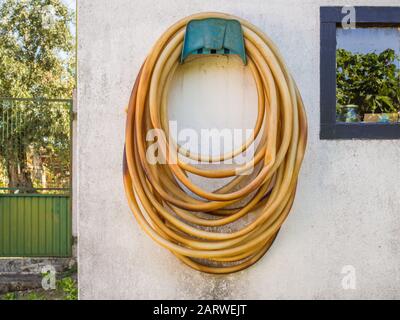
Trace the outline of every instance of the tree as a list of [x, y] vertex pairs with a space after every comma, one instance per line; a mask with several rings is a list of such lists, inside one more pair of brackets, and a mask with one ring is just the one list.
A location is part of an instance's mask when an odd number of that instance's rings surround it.
[[361, 114], [370, 113], [387, 113], [398, 112], [400, 105], [400, 72], [398, 67], [399, 57], [393, 49], [387, 49], [380, 53], [371, 52], [366, 54], [354, 53], [341, 49], [337, 49], [337, 101], [339, 105], [355, 104], [359, 106]]
[[[59, 0], [0, 0], [0, 97], [33, 98], [71, 98], [75, 82], [75, 53], [74, 36], [71, 31], [71, 26], [74, 22], [74, 14]], [[69, 113], [63, 108], [56, 108], [48, 102], [19, 102], [11, 105], [9, 101], [0, 102], [0, 141], [0, 159], [11, 188], [33, 189], [32, 174], [28, 167], [28, 162], [33, 153], [50, 152], [61, 157], [68, 158], [66, 150], [69, 146]], [[67, 158], [60, 161], [70, 161]]]

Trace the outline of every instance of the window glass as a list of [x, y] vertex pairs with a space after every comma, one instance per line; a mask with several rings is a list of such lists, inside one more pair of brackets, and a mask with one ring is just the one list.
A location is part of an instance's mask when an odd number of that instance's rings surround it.
[[400, 63], [400, 29], [395, 27], [367, 27], [348, 29], [337, 28], [336, 73], [337, 80], [336, 97], [336, 122], [394, 123], [399, 121], [400, 99], [400, 79], [399, 75]]

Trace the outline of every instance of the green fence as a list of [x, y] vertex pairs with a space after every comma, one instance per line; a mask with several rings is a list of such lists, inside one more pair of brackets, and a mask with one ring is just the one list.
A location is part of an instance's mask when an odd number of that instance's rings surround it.
[[0, 195], [0, 256], [7, 257], [39, 257], [70, 256], [72, 244], [71, 241], [71, 228], [70, 201], [69, 196], [49, 195]]
[[71, 173], [72, 146], [72, 101], [61, 99], [0, 99], [0, 257], [67, 257], [72, 255]]

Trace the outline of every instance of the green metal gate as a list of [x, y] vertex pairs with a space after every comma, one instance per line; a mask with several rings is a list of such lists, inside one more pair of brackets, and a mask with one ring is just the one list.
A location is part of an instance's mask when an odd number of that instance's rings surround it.
[[0, 240], [0, 256], [17, 257], [38, 257], [71, 256], [71, 226], [70, 205], [69, 196], [45, 195], [2, 195], [0, 198], [0, 217], [1, 231]]
[[72, 239], [71, 186], [72, 176], [71, 172], [72, 148], [72, 100], [58, 99], [0, 99], [0, 257], [67, 257], [72, 255]]

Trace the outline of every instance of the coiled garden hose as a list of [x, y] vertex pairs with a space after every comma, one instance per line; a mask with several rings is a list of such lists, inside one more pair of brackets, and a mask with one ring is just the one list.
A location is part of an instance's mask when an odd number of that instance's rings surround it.
[[[178, 257], [182, 262], [199, 271], [217, 274], [234, 273], [255, 264], [271, 246], [288, 214], [294, 201], [299, 172], [304, 155], [307, 141], [307, 120], [301, 96], [276, 47], [261, 31], [246, 21], [230, 15], [219, 13], [201, 13], [184, 18], [168, 29], [155, 45], [143, 65], [134, 85], [128, 108], [124, 157], [124, 184], [129, 205], [139, 224], [150, 237]], [[172, 76], [178, 66], [184, 38], [185, 28], [189, 20], [206, 18], [237, 19], [242, 25], [249, 67], [253, 73], [258, 91], [258, 119], [254, 130], [261, 138], [252, 161], [246, 163], [239, 169], [210, 170], [201, 168], [182, 160], [181, 156], [200, 161], [216, 162], [230, 159], [242, 153], [255, 141], [255, 137], [233, 152], [209, 159], [204, 155], [194, 154], [177, 145], [170, 146], [168, 139], [168, 117], [166, 109], [166, 97]], [[165, 143], [167, 150], [173, 146], [180, 155], [175, 162], [164, 164], [150, 164], [146, 158], [146, 133], [152, 129], [162, 129], [166, 134], [158, 143]], [[233, 178], [230, 182], [214, 192], [209, 192], [194, 184], [188, 176], [187, 172], [210, 179]], [[251, 222], [232, 231], [227, 231], [226, 227], [249, 215], [254, 218]], [[253, 166], [258, 167], [254, 176], [240, 174]], [[166, 158], [172, 155], [167, 151]]]

